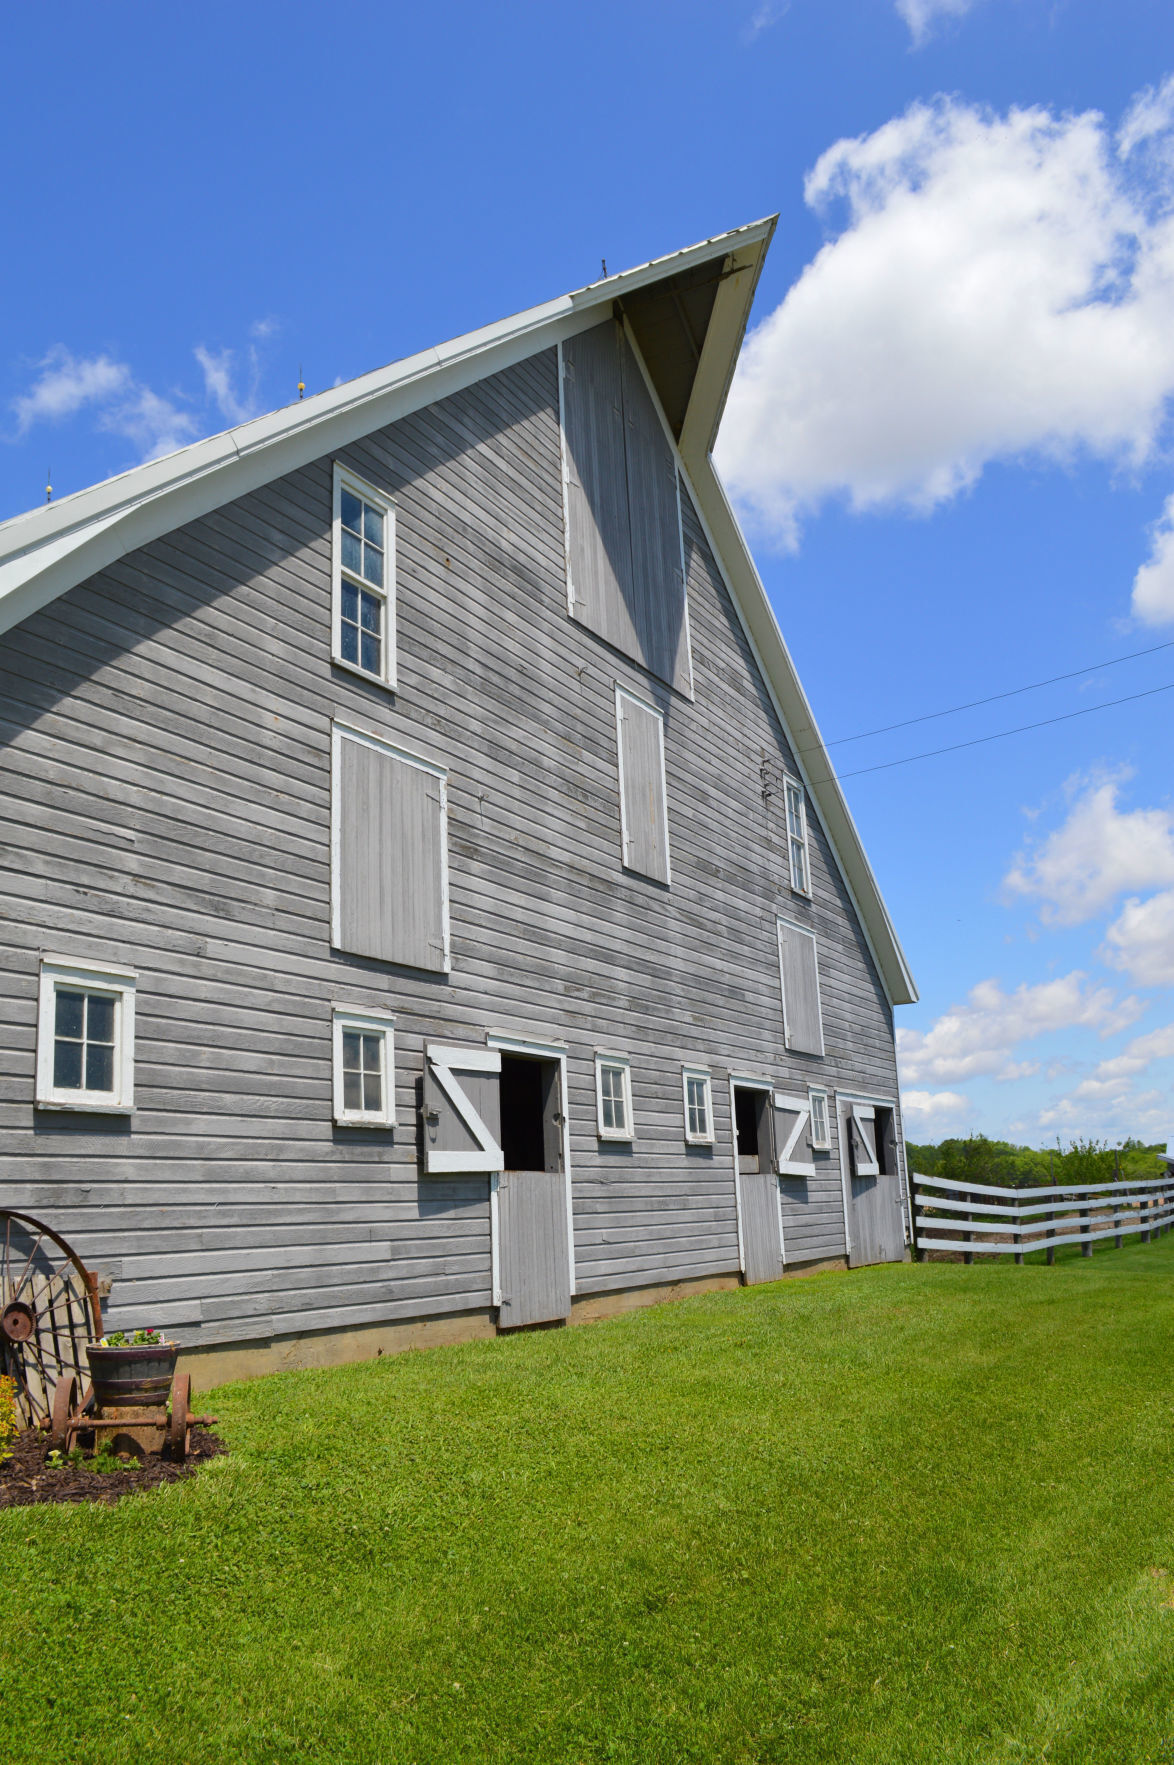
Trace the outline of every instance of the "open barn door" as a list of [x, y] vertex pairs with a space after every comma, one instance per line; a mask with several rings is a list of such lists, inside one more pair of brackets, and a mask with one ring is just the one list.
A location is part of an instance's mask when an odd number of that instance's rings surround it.
[[775, 1168], [771, 1089], [767, 1086], [734, 1081], [732, 1088], [738, 1207], [743, 1276], [747, 1285], [777, 1280], [782, 1276], [783, 1255], [778, 1183]]
[[501, 1053], [501, 1106], [503, 1169], [496, 1190], [497, 1263], [500, 1292], [499, 1326], [509, 1328], [566, 1319], [572, 1309], [569, 1227], [564, 1149], [563, 1064], [561, 1058], [503, 1049]]
[[905, 1233], [898, 1160], [895, 1112], [892, 1107], [843, 1097], [839, 1101], [841, 1157], [845, 1165], [844, 1174], [850, 1266], [857, 1267], [882, 1262], [903, 1260], [906, 1254]]
[[486, 1174], [490, 1181], [493, 1252], [501, 1328], [567, 1319], [571, 1298], [570, 1248], [564, 1149], [563, 1074], [561, 1058], [480, 1045], [429, 1044], [426, 1049], [423, 1101], [424, 1169], [432, 1177]]

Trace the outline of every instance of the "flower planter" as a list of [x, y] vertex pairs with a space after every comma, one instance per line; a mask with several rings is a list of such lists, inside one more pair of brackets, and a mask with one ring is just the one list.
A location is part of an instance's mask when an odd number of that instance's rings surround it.
[[95, 1400], [100, 1412], [112, 1408], [141, 1408], [168, 1404], [179, 1346], [173, 1343], [133, 1346], [106, 1347], [91, 1342], [86, 1348]]

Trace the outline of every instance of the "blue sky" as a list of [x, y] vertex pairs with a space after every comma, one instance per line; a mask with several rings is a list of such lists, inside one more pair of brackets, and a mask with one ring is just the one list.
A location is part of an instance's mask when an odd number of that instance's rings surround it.
[[[749, 0], [551, 4], [333, 5], [78, 6], [67, 1], [49, 14], [10, 8], [0, 30], [5, 71], [0, 198], [9, 261], [0, 294], [0, 518], [43, 500], [47, 465], [58, 495], [293, 398], [300, 368], [311, 392], [595, 278], [776, 210], [781, 218], [718, 453], [825, 736], [841, 738], [1174, 641], [1174, 84], [1174, 11], [1151, 0]], [[1166, 1136], [1174, 1122], [1174, 691], [887, 771], [861, 769], [1174, 682], [1174, 647], [984, 708], [832, 749], [922, 992], [899, 1016], [910, 1137], [976, 1128], [1040, 1143], [1075, 1134]]]

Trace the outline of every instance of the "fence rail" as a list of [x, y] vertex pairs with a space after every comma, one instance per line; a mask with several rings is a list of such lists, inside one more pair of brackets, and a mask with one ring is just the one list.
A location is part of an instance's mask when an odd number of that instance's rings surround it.
[[1027, 1253], [1043, 1249], [1050, 1264], [1058, 1247], [1079, 1244], [1084, 1255], [1091, 1255], [1093, 1242], [1113, 1238], [1118, 1248], [1126, 1235], [1139, 1235], [1144, 1243], [1168, 1231], [1174, 1222], [1174, 1164], [1169, 1164], [1165, 1175], [1150, 1179], [1014, 1189], [912, 1174], [914, 1252], [961, 1252], [966, 1263], [976, 1256], [1011, 1255], [1020, 1262]]

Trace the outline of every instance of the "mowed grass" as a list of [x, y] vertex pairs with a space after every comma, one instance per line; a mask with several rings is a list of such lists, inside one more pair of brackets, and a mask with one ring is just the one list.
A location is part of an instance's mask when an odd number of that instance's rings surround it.
[[1174, 1235], [1053, 1267], [894, 1266], [703, 1297], [601, 1324], [238, 1384], [214, 1398], [233, 1454], [189, 1482], [103, 1508], [42, 1508], [0, 1513], [0, 1758], [24, 1761], [380, 1761], [548, 1761], [1174, 1761]]

